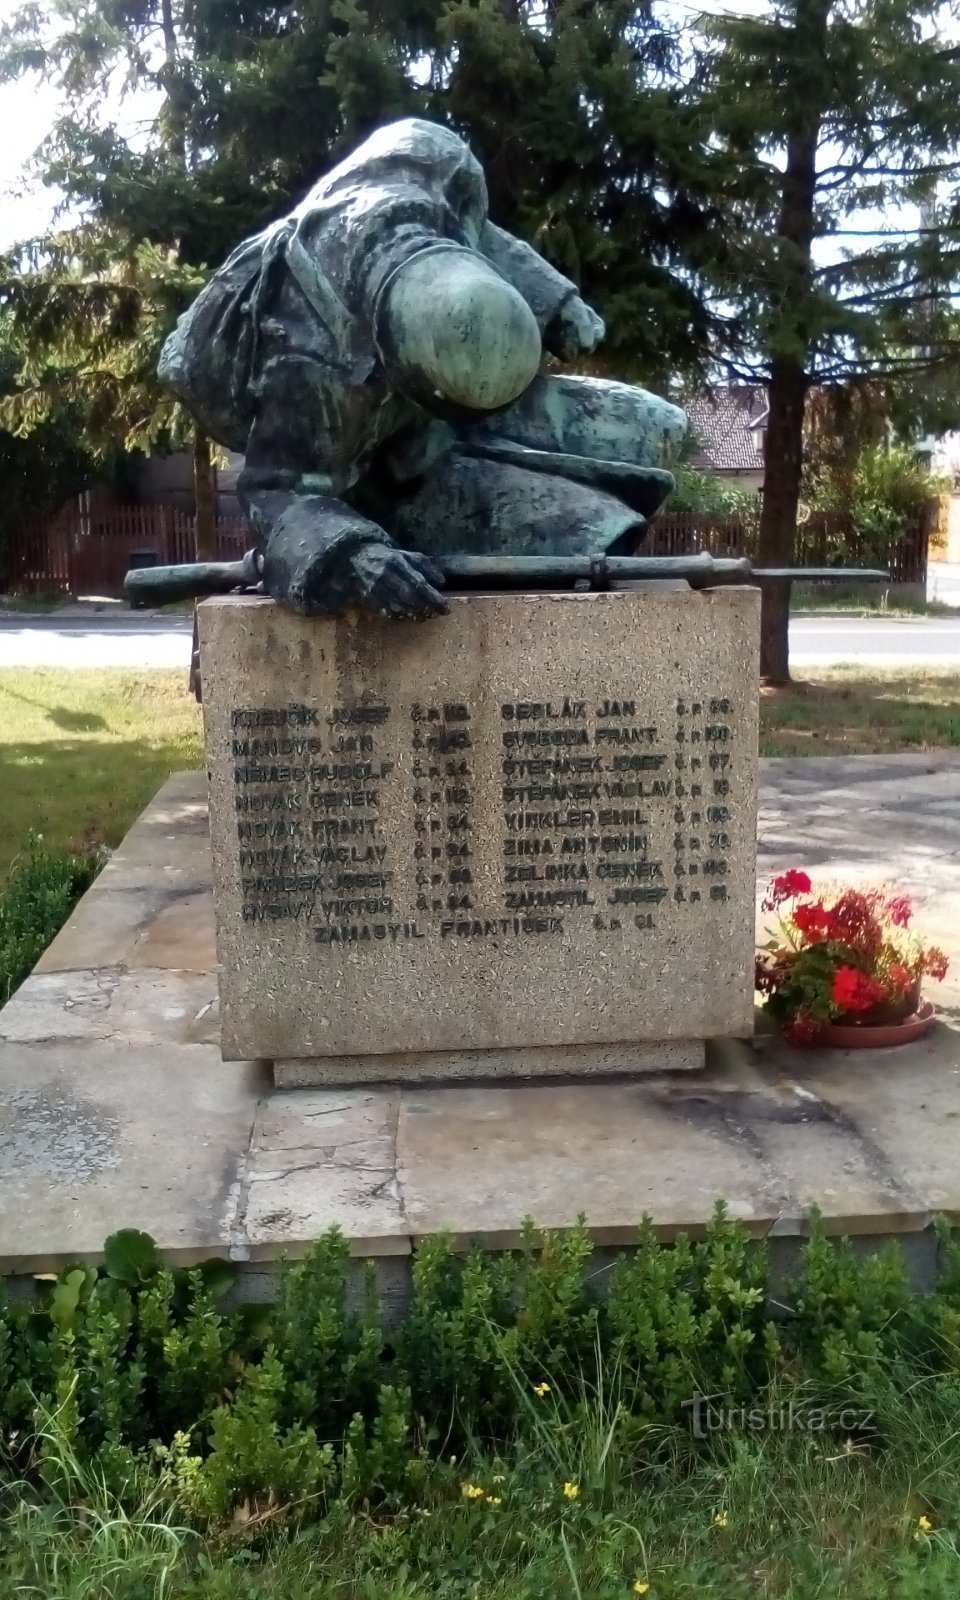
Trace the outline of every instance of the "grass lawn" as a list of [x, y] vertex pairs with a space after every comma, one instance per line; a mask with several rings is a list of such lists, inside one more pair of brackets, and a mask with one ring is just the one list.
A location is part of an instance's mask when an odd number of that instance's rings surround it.
[[115, 845], [164, 780], [174, 769], [197, 766], [201, 759], [201, 714], [187, 688], [185, 671], [151, 671], [138, 674], [117, 670], [4, 669], [0, 671], [0, 792], [3, 798], [3, 828], [0, 834], [0, 883], [32, 830], [41, 834], [50, 848], [81, 851], [98, 844]]
[[761, 702], [761, 754], [767, 756], [827, 755], [894, 752], [960, 746], [960, 673], [928, 671], [918, 667], [893, 671], [855, 666], [818, 669], [814, 680], [797, 682], [783, 690], [763, 690]]
[[694, 1453], [681, 1434], [638, 1427], [631, 1447], [629, 1420], [599, 1404], [574, 1424], [560, 1406], [537, 1444], [525, 1443], [498, 1454], [479, 1452], [426, 1472], [402, 1504], [333, 1504], [315, 1526], [277, 1536], [282, 1507], [247, 1529], [242, 1517], [209, 1540], [187, 1531], [177, 1507], [159, 1497], [132, 1518], [81, 1481], [73, 1483], [73, 1504], [22, 1505], [11, 1515], [0, 1575], [4, 1594], [63, 1600], [635, 1600], [702, 1600], [955, 1600], [960, 1584], [956, 1521], [956, 1445], [945, 1422], [929, 1440], [929, 1459], [914, 1427], [900, 1447], [873, 1449], [834, 1435], [739, 1434]]
[[868, 592], [840, 597], [828, 595], [792, 595], [790, 608], [792, 614], [823, 614], [877, 617], [950, 616], [957, 614], [956, 609], [942, 602], [910, 599], [901, 597], [888, 598], [884, 592]]

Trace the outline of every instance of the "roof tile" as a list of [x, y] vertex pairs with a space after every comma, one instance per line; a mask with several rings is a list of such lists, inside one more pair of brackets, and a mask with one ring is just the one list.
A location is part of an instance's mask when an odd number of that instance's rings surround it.
[[766, 390], [761, 386], [737, 385], [720, 385], [694, 395], [686, 404], [691, 433], [697, 445], [696, 451], [690, 458], [690, 464], [705, 471], [762, 471], [763, 460], [756, 429], [751, 432], [751, 425], [763, 421], [767, 410]]

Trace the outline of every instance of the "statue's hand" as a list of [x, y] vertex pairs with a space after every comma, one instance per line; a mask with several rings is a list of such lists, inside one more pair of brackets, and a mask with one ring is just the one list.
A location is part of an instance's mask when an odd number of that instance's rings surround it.
[[449, 603], [441, 592], [445, 580], [442, 572], [429, 557], [416, 552], [405, 552], [385, 544], [367, 543], [354, 550], [349, 559], [349, 571], [344, 586], [358, 602], [386, 617], [420, 621], [449, 611]]
[[250, 502], [262, 517], [271, 516], [272, 524], [264, 548], [262, 569], [264, 590], [294, 611], [309, 616], [327, 616], [359, 604], [388, 617], [422, 619], [448, 611], [448, 604], [443, 594], [444, 574], [427, 556], [394, 548], [381, 528], [337, 500], [321, 496], [281, 495], [269, 492]]
[[573, 295], [561, 305], [547, 333], [546, 342], [553, 353], [564, 360], [573, 360], [582, 355], [591, 353], [603, 339], [606, 330], [603, 320], [577, 295]]

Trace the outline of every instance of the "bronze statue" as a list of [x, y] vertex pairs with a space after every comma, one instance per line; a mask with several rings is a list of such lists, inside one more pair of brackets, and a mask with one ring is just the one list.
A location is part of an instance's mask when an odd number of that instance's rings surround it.
[[201, 293], [164, 346], [160, 374], [215, 440], [247, 457], [237, 490], [257, 541], [251, 569], [269, 593], [300, 611], [325, 615], [353, 602], [389, 616], [424, 618], [447, 609], [437, 557], [631, 555], [674, 482], [667, 467], [686, 430], [683, 411], [635, 386], [542, 371], [545, 352], [570, 361], [592, 352], [603, 335], [603, 323], [566, 280], [528, 245], [489, 223], [483, 171], [465, 143], [450, 131], [417, 119], [382, 128], [317, 184], [294, 213], [239, 247]]

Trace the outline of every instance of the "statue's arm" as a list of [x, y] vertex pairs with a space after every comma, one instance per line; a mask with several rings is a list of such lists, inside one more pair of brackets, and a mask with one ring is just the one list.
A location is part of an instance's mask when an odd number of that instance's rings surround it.
[[236, 490], [262, 556], [264, 587], [269, 594], [301, 612], [313, 615], [331, 614], [350, 604], [361, 604], [386, 616], [424, 618], [446, 610], [442, 577], [427, 559], [399, 550], [383, 527], [355, 511], [343, 497], [348, 479], [337, 468], [336, 440], [346, 421], [341, 408], [349, 401], [332, 386], [326, 390], [311, 381], [310, 366], [294, 359], [268, 363], [261, 382], [258, 410], [247, 441], [245, 462]]
[[602, 319], [582, 300], [574, 283], [554, 268], [528, 244], [487, 221], [479, 238], [481, 251], [521, 293], [537, 319], [546, 349], [560, 358], [572, 360], [595, 349], [605, 331]]
[[384, 529], [357, 513], [333, 494], [312, 492], [307, 483], [292, 482], [289, 487], [276, 486], [277, 472], [261, 474], [247, 466], [238, 481], [237, 495], [256, 536], [263, 560], [263, 584], [267, 593], [307, 616], [333, 614], [349, 605], [363, 605], [384, 616], [419, 619], [445, 612], [449, 607], [442, 593], [443, 576], [427, 556], [399, 550]]

